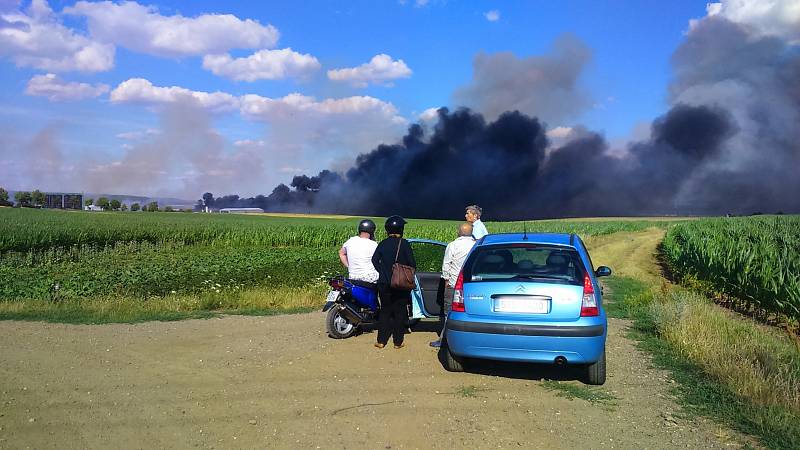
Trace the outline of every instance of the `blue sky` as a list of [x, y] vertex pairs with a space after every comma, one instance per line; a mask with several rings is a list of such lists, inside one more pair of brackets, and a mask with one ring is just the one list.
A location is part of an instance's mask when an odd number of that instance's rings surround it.
[[[434, 0], [424, 3], [389, 1], [222, 2], [200, 1], [143, 3], [153, 20], [180, 17], [190, 22], [208, 14], [230, 14], [240, 21], [253, 20], [262, 28], [272, 25], [280, 35], [276, 42], [240, 45], [235, 42], [212, 50], [216, 54], [228, 54], [231, 59], [247, 57], [263, 49], [288, 49], [317, 61], [299, 75], [240, 82], [203, 68], [205, 50], [187, 51], [153, 47], [157, 36], [143, 34], [139, 41], [123, 34], [121, 26], [98, 32], [103, 20], [125, 21], [125, 17], [93, 16], [98, 5], [51, 1], [49, 19], [37, 19], [44, 31], [36, 49], [27, 48], [10, 35], [0, 35], [0, 84], [0, 157], [16, 169], [0, 172], [0, 184], [12, 189], [88, 190], [123, 191], [132, 194], [165, 194], [198, 197], [205, 189], [244, 194], [268, 193], [277, 182], [288, 182], [298, 169], [312, 174], [324, 168], [345, 169], [355, 156], [382, 142], [394, 142], [428, 107], [456, 107], [454, 92], [472, 81], [475, 54], [509, 52], [519, 59], [551, 54], [554, 42], [565, 33], [572, 34], [591, 51], [591, 60], [581, 69], [577, 87], [584, 90], [593, 105], [569, 116], [547, 121], [550, 127], [583, 125], [613, 140], [625, 140], [637, 125], [648, 122], [666, 111], [671, 55], [685, 37], [690, 20], [706, 16], [706, 1], [571, 1], [561, 2], [527, 1], [497, 2]], [[168, 146], [157, 137], [169, 135], [164, 102], [127, 91], [114, 97], [122, 82], [132, 79], [146, 79], [153, 88], [179, 87], [194, 92], [221, 92], [237, 99], [249, 93], [259, 96], [257, 100], [282, 98], [295, 92], [319, 101], [369, 97], [373, 103], [352, 116], [340, 117], [326, 109], [309, 119], [292, 109], [278, 118], [273, 110], [259, 115], [213, 110], [200, 119], [202, 131], [218, 136], [217, 147], [175, 157], [163, 174], [127, 178], [118, 172], [96, 179], [90, 174], [105, 171], [133, 152], [168, 155], [179, 136]], [[328, 70], [356, 68], [382, 53], [407, 67], [406, 75], [361, 86], [327, 77]], [[114, 51], [89, 68], [78, 63], [58, 64], [51, 62], [64, 52], [46, 48], [47, 36], [57, 40], [56, 28], [81, 44]], [[97, 166], [91, 173], [72, 176], [26, 167], [18, 155], [32, 152], [38, 157], [56, 154], [81, 166], [63, 165], [63, 171], [79, 174], [89, 166]], [[32, 8], [47, 8], [47, 2], [1, 0], [0, 32], [21, 15], [32, 17]], [[214, 153], [211, 162], [225, 168], [218, 179], [212, 172], [191, 165], [205, 151]], [[244, 150], [259, 161], [259, 170], [240, 177], [234, 173], [246, 157], [235, 153]], [[52, 74], [39, 92], [29, 87], [33, 78]], [[224, 36], [234, 36], [242, 30], [235, 25]], [[132, 24], [146, 30], [148, 23]], [[56, 83], [60, 96], [54, 93], [52, 83]], [[39, 58], [33, 63], [28, 52]]]

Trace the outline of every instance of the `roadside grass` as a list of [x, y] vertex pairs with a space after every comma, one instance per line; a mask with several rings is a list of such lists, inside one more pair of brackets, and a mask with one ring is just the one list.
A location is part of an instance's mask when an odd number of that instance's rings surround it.
[[327, 285], [313, 285], [305, 287], [288, 287], [256, 288], [239, 291], [208, 292], [199, 294], [185, 294], [169, 295], [161, 297], [139, 298], [119, 296], [102, 296], [78, 299], [67, 299], [57, 302], [33, 299], [7, 301], [0, 301], [0, 320], [22, 320], [80, 324], [121, 323], [131, 323], [147, 321], [168, 321], [198, 318], [210, 318], [225, 314], [266, 315], [307, 312], [320, 307], [324, 302]]
[[782, 333], [731, 313], [698, 294], [681, 288], [663, 285], [654, 289], [637, 280], [611, 277], [608, 281], [610, 302], [606, 305], [612, 316], [632, 319], [635, 324], [629, 336], [639, 341], [641, 348], [651, 353], [657, 366], [671, 371], [676, 382], [675, 393], [687, 411], [711, 417], [737, 430], [757, 437], [769, 448], [795, 448], [800, 439], [800, 346]]
[[614, 276], [601, 279], [604, 287], [604, 296], [605, 302], [604, 307], [608, 316], [616, 318], [632, 318], [641, 309], [642, 303], [647, 302], [648, 297], [651, 287], [646, 283], [635, 278], [619, 276]]
[[594, 405], [602, 406], [607, 409], [613, 409], [617, 404], [617, 398], [608, 392], [596, 387], [592, 387], [584, 385], [569, 383], [564, 383], [553, 380], [545, 380], [542, 385], [547, 389], [556, 392], [556, 395], [571, 400], [578, 398], [586, 401]]

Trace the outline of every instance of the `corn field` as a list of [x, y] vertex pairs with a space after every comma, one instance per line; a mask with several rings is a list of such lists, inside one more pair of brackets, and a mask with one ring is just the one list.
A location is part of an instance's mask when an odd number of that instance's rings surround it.
[[671, 268], [681, 277], [690, 276], [707, 283], [717, 292], [730, 296], [747, 308], [766, 313], [773, 313], [800, 320], [800, 216], [765, 216], [760, 217], [708, 219], [681, 223], [669, 229], [663, 243], [663, 253]]
[[[0, 253], [38, 251], [56, 248], [86, 247], [101, 248], [116, 244], [134, 242], [226, 245], [249, 245], [263, 247], [295, 247], [326, 248], [339, 246], [354, 233], [358, 218], [321, 219], [317, 218], [175, 213], [115, 213], [111, 212], [93, 213], [3, 208], [0, 212]], [[570, 232], [584, 236], [606, 234], [621, 231], [638, 231], [664, 223], [642, 220], [573, 221], [565, 220], [547, 220], [543, 221], [489, 223], [491, 233], [528, 231], [533, 232]], [[447, 242], [455, 238], [457, 222], [447, 221], [410, 219], [405, 231], [408, 237], [425, 238]], [[385, 237], [382, 228], [383, 219], [373, 218], [378, 225], [377, 239]]]
[[[301, 287], [321, 283], [325, 277], [344, 272], [337, 255], [338, 247], [356, 232], [358, 218], [320, 218], [168, 213], [94, 213], [2, 208], [0, 212], [0, 300], [13, 300], [61, 298], [84, 298], [103, 295], [118, 295], [143, 298], [181, 293], [243, 289], [258, 286], [278, 286]], [[491, 232], [523, 231], [574, 232], [583, 236], [607, 234], [619, 231], [636, 231], [665, 223], [642, 220], [540, 221], [487, 224]], [[456, 237], [457, 221], [410, 220], [406, 228], [406, 236], [449, 242]], [[374, 218], [379, 227], [377, 239], [383, 239], [382, 219]], [[428, 261], [431, 268], [441, 261]]]

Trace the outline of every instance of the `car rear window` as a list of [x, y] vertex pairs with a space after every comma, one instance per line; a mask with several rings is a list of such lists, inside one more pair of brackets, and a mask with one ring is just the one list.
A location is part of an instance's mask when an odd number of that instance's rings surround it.
[[464, 281], [491, 281], [537, 279], [578, 285], [583, 283], [584, 269], [577, 251], [570, 248], [544, 245], [528, 244], [511, 244], [507, 245], [499, 245], [483, 246], [476, 248], [465, 264], [464, 271]]

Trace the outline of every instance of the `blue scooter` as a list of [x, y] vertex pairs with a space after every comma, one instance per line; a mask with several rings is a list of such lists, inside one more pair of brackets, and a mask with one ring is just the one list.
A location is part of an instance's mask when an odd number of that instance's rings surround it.
[[[327, 312], [326, 326], [329, 336], [336, 339], [346, 339], [356, 334], [365, 326], [377, 324], [380, 311], [377, 292], [374, 285], [337, 276], [329, 280], [330, 290], [322, 312]], [[413, 326], [423, 318], [437, 318], [441, 313], [441, 303], [438, 299], [442, 285], [440, 272], [433, 271], [436, 266], [440, 267], [446, 244], [438, 241], [412, 238], [408, 240], [417, 258], [416, 286], [411, 292], [411, 299], [409, 315], [409, 326]]]
[[328, 280], [331, 288], [322, 311], [327, 312], [326, 321], [326, 327], [329, 336], [335, 339], [344, 339], [352, 336], [357, 333], [362, 325], [369, 324], [374, 324], [378, 322], [379, 307], [377, 289], [369, 284], [347, 279], [342, 276], [338, 276]]

